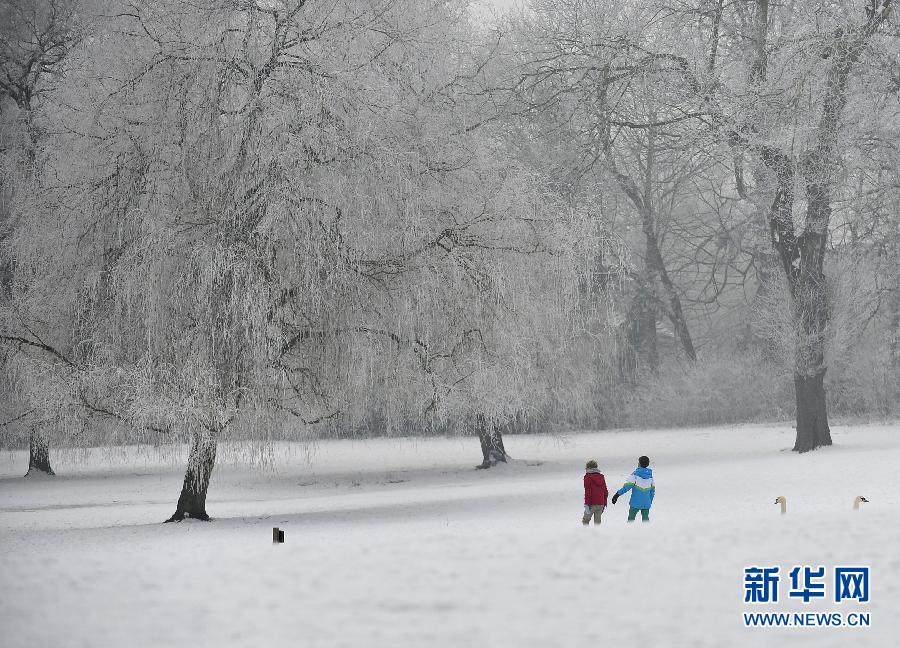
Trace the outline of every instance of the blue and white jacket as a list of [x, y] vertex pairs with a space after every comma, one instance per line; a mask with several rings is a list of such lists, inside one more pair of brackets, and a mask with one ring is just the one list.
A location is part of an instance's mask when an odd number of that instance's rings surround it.
[[623, 486], [616, 494], [620, 497], [630, 490], [632, 492], [629, 505], [633, 508], [642, 509], [648, 509], [651, 507], [655, 493], [655, 486], [653, 478], [652, 469], [639, 467], [631, 474], [626, 482]]

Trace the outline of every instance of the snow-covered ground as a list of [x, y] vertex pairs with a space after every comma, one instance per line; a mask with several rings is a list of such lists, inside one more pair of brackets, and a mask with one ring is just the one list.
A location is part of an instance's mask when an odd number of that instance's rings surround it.
[[[900, 425], [834, 426], [835, 446], [801, 456], [788, 452], [794, 436], [789, 424], [658, 431], [620, 431], [552, 437], [510, 437], [505, 441], [514, 464], [479, 472], [476, 439], [388, 440], [320, 443], [308, 458], [305, 448], [275, 447], [276, 466], [268, 472], [233, 466], [218, 468], [207, 501], [214, 523], [159, 524], [173, 511], [182, 479], [182, 467], [150, 450], [55, 457], [56, 478], [23, 479], [24, 453], [0, 454], [0, 646], [60, 646], [270, 646], [439, 647], [556, 646], [898, 646], [900, 620]], [[608, 510], [600, 527], [581, 527], [583, 462], [596, 457], [611, 486], [620, 486], [639, 454], [651, 455], [658, 491], [650, 525], [626, 524], [627, 500]], [[830, 581], [826, 600], [805, 605], [787, 595], [792, 565], [871, 565], [871, 602], [834, 604]], [[869, 628], [744, 628], [742, 612], [859, 612], [870, 613]], [[744, 604], [744, 566], [781, 566], [783, 577], [778, 605]], [[284, 546], [270, 543], [273, 525], [287, 532]], [[782, 517], [773, 500], [781, 494], [788, 498], [788, 513]], [[855, 513], [851, 504], [857, 494], [871, 500]]]

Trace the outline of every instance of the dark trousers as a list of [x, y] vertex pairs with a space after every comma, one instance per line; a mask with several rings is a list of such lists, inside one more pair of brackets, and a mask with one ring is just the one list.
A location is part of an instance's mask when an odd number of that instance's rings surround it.
[[639, 510], [640, 511], [642, 520], [644, 522], [649, 522], [649, 508], [637, 509], [639, 508], [629, 507], [628, 523], [635, 521], [636, 516]]

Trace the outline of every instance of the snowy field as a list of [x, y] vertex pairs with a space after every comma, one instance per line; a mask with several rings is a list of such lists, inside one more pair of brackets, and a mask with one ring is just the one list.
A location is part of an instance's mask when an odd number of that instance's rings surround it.
[[[788, 424], [666, 431], [585, 433], [561, 437], [509, 437], [505, 443], [515, 463], [485, 472], [471, 469], [480, 460], [477, 439], [323, 442], [310, 455], [300, 447], [276, 449], [287, 457], [266, 473], [236, 466], [217, 468], [207, 503], [214, 523], [159, 524], [174, 511], [183, 468], [151, 450], [119, 452], [112, 467], [103, 455], [54, 457], [57, 478], [21, 479], [28, 458], [22, 453], [0, 454], [0, 643], [3, 647], [110, 646], [300, 646], [409, 647], [728, 646], [898, 646], [900, 628], [900, 425], [834, 426], [835, 446], [801, 456], [789, 452], [794, 433]], [[871, 565], [871, 601], [864, 607], [828, 600], [805, 605], [789, 597], [783, 581], [777, 606], [744, 605], [743, 567], [780, 565], [784, 577], [793, 565]], [[596, 457], [611, 486], [618, 487], [644, 452], [651, 457], [658, 489], [650, 525], [626, 525], [627, 500], [608, 510], [600, 527], [581, 527], [583, 464]], [[852, 611], [856, 608], [870, 613], [870, 628], [744, 628], [743, 611]], [[284, 546], [270, 543], [273, 525], [287, 532]], [[788, 498], [788, 515], [781, 516], [773, 500], [781, 494]], [[871, 500], [855, 513], [851, 504], [857, 494]]]

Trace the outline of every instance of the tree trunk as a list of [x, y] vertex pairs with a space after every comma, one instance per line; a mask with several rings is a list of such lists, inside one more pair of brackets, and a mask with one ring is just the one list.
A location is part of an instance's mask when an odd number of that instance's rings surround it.
[[645, 228], [647, 239], [648, 262], [655, 271], [661, 282], [668, 300], [668, 316], [673, 326], [675, 335], [680, 342], [686, 357], [692, 362], [697, 360], [696, 351], [686, 321], [678, 291], [671, 279], [666, 268], [659, 248], [656, 233]]
[[476, 415], [476, 429], [478, 433], [483, 456], [483, 463], [476, 468], [483, 469], [489, 468], [501, 462], [506, 463], [507, 457], [503, 443], [501, 431], [492, 421], [488, 421], [486, 417], [482, 414]]
[[642, 229], [645, 236], [646, 263], [649, 275], [658, 277], [663, 287], [668, 304], [667, 314], [673, 326], [675, 335], [680, 342], [688, 360], [696, 362], [696, 353], [684, 314], [679, 294], [668, 272], [661, 252], [655, 212], [653, 206], [654, 167], [656, 131], [651, 127], [648, 131], [646, 168], [644, 178], [643, 195], [639, 201], [632, 200], [642, 216]]
[[793, 224], [794, 184], [795, 174], [793, 160], [786, 154], [773, 148], [764, 148], [763, 159], [775, 175], [777, 185], [769, 216], [771, 238], [790, 288], [792, 323], [796, 337], [795, 366], [796, 432], [794, 451], [806, 452], [832, 443], [827, 419], [824, 387], [825, 363], [825, 340], [828, 315], [826, 280], [823, 269], [830, 214], [830, 196], [825, 184], [816, 180], [807, 183], [807, 221], [805, 231], [798, 235]]
[[712, 20], [710, 53], [708, 58], [707, 67], [707, 72], [712, 75], [715, 69], [718, 46], [720, 35], [720, 29], [724, 0], [716, 0], [716, 6], [714, 11]]
[[795, 374], [794, 378], [796, 399], [796, 438], [793, 450], [800, 453], [810, 451], [819, 447], [831, 445], [832, 441], [827, 416], [824, 382], [825, 369], [813, 376]]
[[[647, 285], [641, 284], [631, 306], [629, 329], [629, 345], [637, 354], [643, 364], [655, 372], [658, 367], [659, 361], [658, 351], [656, 302]], [[632, 374], [637, 363], [632, 360], [631, 364]], [[647, 279], [648, 283], [653, 281], [652, 273]]]
[[800, 453], [832, 444], [826, 411], [824, 377], [826, 372], [825, 345], [828, 311], [826, 280], [823, 269], [827, 234], [826, 224], [830, 215], [830, 202], [827, 191], [811, 186], [808, 192], [807, 229], [799, 238], [799, 255], [795, 262], [795, 271], [788, 273], [792, 297], [794, 327], [799, 339], [796, 358], [795, 391], [797, 406], [797, 435], [794, 449]]
[[38, 473], [43, 473], [49, 475], [55, 475], [50, 464], [49, 441], [39, 430], [33, 428], [30, 438], [30, 454], [29, 467], [26, 476]]
[[216, 439], [210, 435], [198, 433], [194, 437], [192, 443], [182, 489], [175, 513], [165, 522], [181, 521], [186, 517], [207, 521], [211, 520], [205, 509], [207, 492], [216, 457]]
[[[757, 312], [771, 307], [771, 292], [774, 286], [775, 276], [778, 271], [778, 258], [772, 245], [768, 243], [764, 249], [758, 249], [754, 250], [756, 273], [758, 283], [752, 302], [752, 311]], [[759, 330], [751, 320], [748, 324], [749, 332], [748, 341], [767, 363], [774, 365], [779, 362], [778, 353], [770, 338], [771, 333], [767, 334]]]
[[889, 335], [890, 365], [893, 368], [900, 368], [900, 276], [895, 285], [892, 303], [892, 311], [888, 334]]

